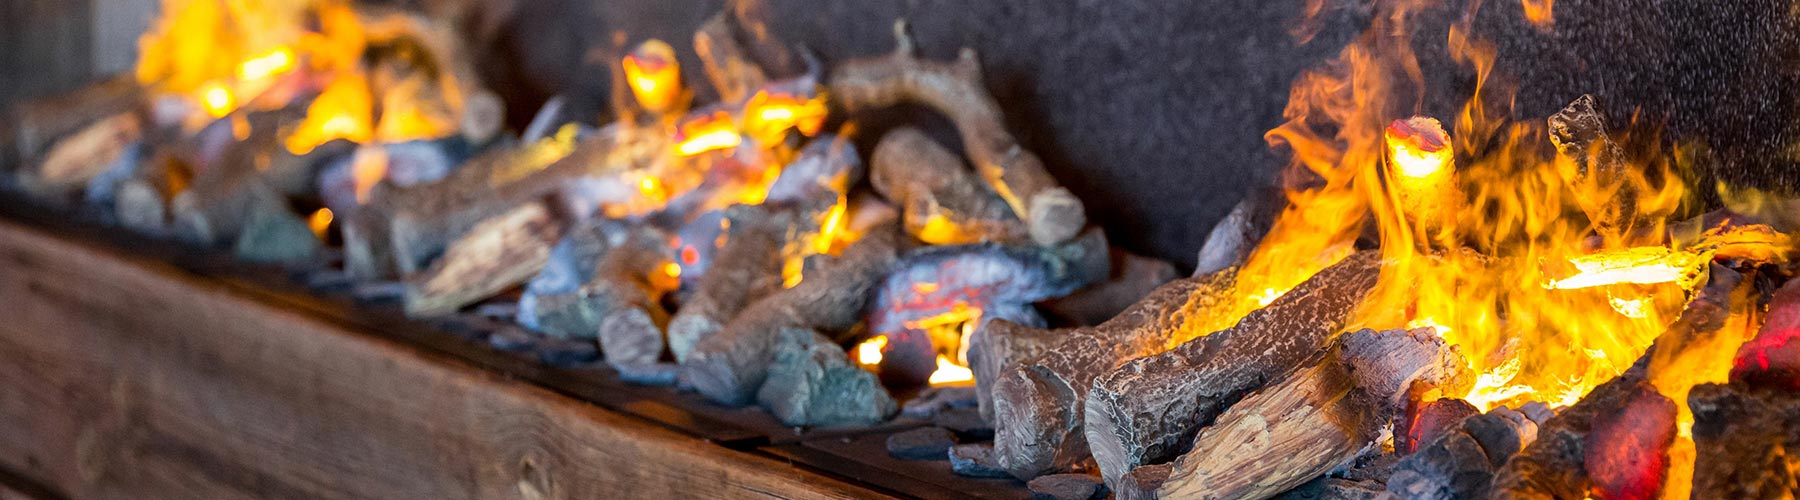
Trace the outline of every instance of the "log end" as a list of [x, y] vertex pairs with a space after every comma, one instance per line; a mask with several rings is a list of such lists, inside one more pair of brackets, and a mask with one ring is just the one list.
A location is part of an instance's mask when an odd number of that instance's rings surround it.
[[1058, 187], [1034, 194], [1028, 202], [1028, 231], [1033, 241], [1041, 245], [1053, 245], [1068, 241], [1080, 233], [1086, 224], [1085, 209], [1081, 201], [1065, 188]]
[[649, 311], [639, 307], [628, 307], [610, 312], [601, 319], [599, 326], [600, 345], [609, 364], [615, 367], [645, 365], [652, 364], [659, 360], [664, 349], [663, 335], [654, 311]]
[[1079, 434], [1081, 430], [1078, 416], [1080, 401], [1076, 391], [1060, 378], [1031, 366], [1014, 368], [999, 379], [992, 391], [994, 422], [1004, 423], [996, 432], [994, 443], [998, 464], [1013, 476], [1025, 480], [1071, 465], [1076, 459], [1087, 455], [1086, 443]]

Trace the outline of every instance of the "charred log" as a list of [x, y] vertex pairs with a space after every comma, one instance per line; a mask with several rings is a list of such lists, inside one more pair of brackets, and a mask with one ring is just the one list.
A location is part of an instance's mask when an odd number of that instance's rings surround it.
[[1452, 422], [1429, 440], [1418, 444], [1417, 449], [1395, 464], [1385, 483], [1385, 492], [1400, 498], [1427, 500], [1449, 500], [1478, 497], [1490, 489], [1495, 473], [1514, 455], [1536, 438], [1537, 422], [1520, 412], [1502, 407], [1485, 414], [1477, 414]]
[[755, 90], [762, 87], [768, 80], [761, 67], [750, 56], [738, 40], [735, 19], [726, 11], [722, 11], [709, 18], [695, 33], [693, 42], [695, 50], [700, 57], [707, 77], [714, 87], [721, 102], [741, 102], [749, 98]]
[[796, 211], [763, 205], [731, 207], [725, 215], [725, 229], [720, 239], [722, 244], [696, 290], [681, 307], [669, 325], [670, 344], [678, 361], [685, 362], [696, 345], [718, 332], [754, 300], [780, 289], [782, 284], [782, 252], [788, 241], [787, 236], [799, 222]]
[[773, 361], [781, 330], [785, 328], [802, 328], [836, 334], [849, 330], [857, 324], [868, 301], [868, 292], [897, 260], [900, 236], [894, 227], [878, 228], [847, 248], [841, 256], [826, 260], [807, 274], [795, 287], [778, 291], [753, 303], [713, 335], [698, 341], [682, 364], [681, 379], [711, 400], [726, 404], [743, 405], [749, 403], [767, 379], [769, 366]]
[[1212, 273], [1242, 264], [1273, 226], [1275, 219], [1279, 217], [1287, 202], [1285, 194], [1267, 189], [1259, 189], [1251, 193], [1236, 205], [1230, 213], [1216, 224], [1209, 234], [1198, 255], [1195, 271], [1196, 276]]
[[1559, 154], [1558, 171], [1566, 183], [1583, 187], [1575, 190], [1577, 203], [1589, 217], [1597, 232], [1611, 238], [1631, 235], [1636, 224], [1638, 188], [1631, 177], [1632, 168], [1623, 150], [1608, 134], [1605, 119], [1596, 108], [1592, 95], [1583, 95], [1548, 120], [1551, 139]]
[[785, 425], [796, 426], [871, 425], [880, 422], [897, 412], [897, 404], [873, 374], [852, 363], [844, 350], [829, 339], [810, 329], [798, 327], [783, 327], [778, 330], [773, 362], [768, 369], [767, 380], [756, 393], [758, 402]]
[[888, 133], [877, 146], [872, 159], [871, 182], [876, 190], [901, 208], [904, 226], [909, 234], [929, 244], [952, 245], [988, 242], [1014, 242], [1027, 238], [1025, 226], [1002, 199], [986, 188], [974, 174], [965, 169], [954, 153], [912, 128], [900, 128]]
[[1133, 467], [1168, 459], [1199, 430], [1239, 399], [1296, 368], [1325, 345], [1343, 326], [1353, 309], [1373, 287], [1379, 274], [1379, 259], [1372, 251], [1355, 254], [1317, 274], [1263, 308], [1250, 313], [1234, 327], [1189, 341], [1169, 351], [1129, 362], [1097, 380], [1087, 396], [1085, 433], [1098, 465], [1111, 483]]
[[[1084, 438], [1082, 406], [1093, 381], [1131, 359], [1161, 351], [1190, 319], [1210, 313], [1228, 302], [1236, 274], [1230, 270], [1205, 277], [1178, 280], [1164, 285], [1116, 317], [1095, 327], [1073, 329], [1065, 334], [1025, 331], [1002, 334], [1000, 343], [985, 340], [977, 344], [982, 350], [982, 365], [975, 370], [979, 392], [986, 393], [987, 412], [999, 426], [995, 443], [1001, 462], [1017, 477], [1031, 477], [1046, 471], [1063, 469], [1088, 458], [1088, 441]], [[996, 369], [997, 377], [982, 379], [984, 371]]]
[[950, 118], [960, 133], [965, 148], [980, 177], [1025, 221], [1032, 240], [1045, 245], [1060, 243], [1076, 236], [1087, 223], [1083, 203], [1048, 174], [1039, 158], [1027, 150], [1006, 130], [999, 106], [985, 88], [974, 50], [965, 48], [954, 63], [918, 60], [904, 21], [895, 24], [897, 47], [893, 55], [845, 62], [836, 69], [828, 85], [831, 95], [851, 111], [891, 106], [909, 101], [923, 103]]
[[553, 337], [570, 338], [591, 338], [598, 333], [599, 316], [585, 299], [584, 287], [595, 280], [598, 264], [612, 249], [620, 245], [630, 234], [630, 227], [624, 222], [600, 218], [590, 218], [568, 231], [552, 250], [546, 264], [526, 285], [519, 303], [518, 323], [526, 327]]
[[1466, 384], [1464, 358], [1429, 329], [1382, 331], [1363, 330], [1345, 335], [1332, 350], [1314, 358], [1319, 362], [1243, 399], [1218, 416], [1217, 422], [1200, 433], [1191, 451], [1174, 461], [1168, 478], [1154, 491], [1117, 490], [1122, 498], [1266, 498], [1295, 487], [1349, 461], [1376, 442], [1382, 431], [1414, 393]]
[[664, 265], [669, 263], [667, 234], [652, 228], [638, 228], [630, 233], [620, 245], [608, 251], [596, 266], [593, 276], [580, 292], [597, 321], [599, 343], [608, 364], [623, 371], [653, 364], [660, 360], [666, 345], [663, 330], [670, 320], [658, 301], [663, 292], [673, 288], [673, 277], [664, 273]]
[[1755, 337], [1742, 345], [1734, 358], [1730, 379], [1734, 382], [1741, 382], [1754, 386], [1776, 388], [1788, 390], [1800, 390], [1800, 280], [1790, 280], [1774, 294], [1768, 307], [1768, 318]]
[[1088, 286], [1065, 296], [1044, 301], [1037, 304], [1045, 314], [1063, 323], [1075, 325], [1096, 325], [1118, 315], [1160, 286], [1180, 277], [1174, 266], [1166, 261], [1129, 253], [1115, 248], [1112, 252], [1110, 269], [1112, 274], [1107, 281]]
[[1697, 450], [1691, 498], [1790, 499], [1800, 493], [1800, 474], [1795, 473], [1793, 457], [1800, 455], [1800, 396], [1784, 389], [1754, 386], [1740, 381], [1729, 384], [1703, 384], [1692, 389], [1687, 402], [1694, 415], [1693, 437]]
[[29, 192], [48, 199], [60, 199], [82, 191], [90, 181], [97, 177], [143, 138], [146, 125], [138, 112], [129, 111], [102, 119], [56, 142], [33, 168], [22, 169], [18, 174], [19, 185]]

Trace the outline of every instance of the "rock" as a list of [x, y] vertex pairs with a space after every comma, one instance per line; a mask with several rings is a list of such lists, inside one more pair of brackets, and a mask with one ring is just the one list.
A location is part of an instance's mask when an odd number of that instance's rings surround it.
[[951, 447], [948, 454], [953, 470], [956, 474], [968, 477], [983, 478], [1011, 478], [1010, 474], [998, 465], [991, 442], [959, 445]]
[[1097, 478], [1083, 474], [1054, 474], [1037, 477], [1028, 482], [1028, 488], [1032, 491], [1034, 500], [1086, 500], [1105, 497], [1104, 487]]
[[956, 445], [955, 437], [947, 430], [935, 427], [924, 427], [890, 435], [885, 444], [889, 454], [895, 458], [906, 460], [942, 460], [946, 458], [950, 448]]
[[869, 425], [881, 422], [898, 411], [897, 404], [873, 374], [852, 364], [844, 350], [817, 332], [804, 328], [785, 328], [780, 331], [774, 362], [768, 369], [767, 378], [757, 393], [757, 401], [786, 426], [808, 426]]
[[308, 263], [317, 255], [321, 248], [321, 243], [305, 222], [285, 210], [261, 209], [254, 214], [236, 241], [233, 250], [235, 257], [242, 260], [255, 263], [296, 265]]
[[975, 407], [978, 402], [974, 386], [943, 386], [929, 388], [921, 392], [918, 397], [908, 401], [902, 407], [902, 415], [907, 417], [924, 420], [930, 420], [940, 411], [951, 408]]
[[558, 367], [574, 367], [592, 363], [601, 360], [601, 355], [597, 344], [591, 340], [570, 340], [545, 338], [539, 340], [536, 347], [539, 359], [546, 364]]
[[965, 406], [958, 408], [951, 408], [938, 412], [932, 419], [933, 425], [950, 430], [967, 440], [974, 441], [991, 440], [994, 435], [994, 428], [982, 418], [977, 408]]

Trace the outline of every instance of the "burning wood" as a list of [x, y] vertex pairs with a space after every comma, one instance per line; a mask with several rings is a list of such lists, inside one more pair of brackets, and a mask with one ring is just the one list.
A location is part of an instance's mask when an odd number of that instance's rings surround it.
[[871, 180], [876, 190], [901, 207], [903, 224], [908, 233], [929, 244], [942, 245], [1016, 241], [1026, 238], [1026, 228], [1013, 213], [1005, 201], [986, 189], [974, 175], [963, 168], [962, 161], [947, 149], [912, 128], [901, 128], [890, 132], [883, 138], [873, 154]]
[[407, 280], [405, 306], [408, 315], [418, 317], [446, 314], [523, 282], [538, 272], [547, 260], [566, 223], [541, 203], [527, 203], [476, 224], [448, 246], [443, 255], [428, 268]]
[[1254, 190], [1235, 206], [1209, 233], [1198, 255], [1194, 276], [1200, 276], [1242, 265], [1270, 230], [1287, 202], [1285, 194], [1267, 189]]
[[1583, 445], [1583, 467], [1593, 483], [1592, 496], [1603, 500], [1620, 499], [1645, 500], [1656, 498], [1664, 485], [1670, 460], [1667, 451], [1676, 438], [1676, 404], [1650, 387], [1641, 387], [1620, 406], [1605, 414], [1597, 415]]
[[628, 223], [607, 219], [593, 218], [576, 225], [554, 247], [546, 264], [527, 284], [519, 302], [518, 320], [521, 325], [550, 336], [562, 338], [593, 338], [598, 334], [601, 309], [595, 307], [590, 298], [594, 296], [589, 287], [596, 283], [633, 283], [628, 279], [618, 279], [597, 274], [600, 261], [629, 237], [631, 229]]
[[767, 380], [769, 365], [773, 362], [780, 331], [786, 328], [800, 328], [836, 334], [850, 330], [861, 318], [871, 290], [898, 259], [900, 237], [892, 226], [876, 229], [846, 249], [841, 256], [822, 262], [794, 287], [775, 292], [753, 303], [713, 335], [699, 340], [682, 364], [681, 379], [711, 400], [726, 404], [747, 405]]
[[1704, 384], [1694, 388], [1687, 402], [1694, 414], [1693, 438], [1697, 448], [1691, 498], [1786, 498], [1800, 491], [1800, 475], [1796, 475], [1793, 457], [1800, 456], [1800, 413], [1800, 397], [1788, 389], [1776, 387], [1756, 387], [1740, 382], [1727, 384]]
[[80, 191], [140, 141], [145, 133], [143, 119], [137, 111], [127, 111], [98, 121], [58, 141], [45, 153], [35, 169], [22, 169], [18, 174], [21, 187], [44, 198], [61, 198]]
[[1789, 390], [1800, 390], [1800, 279], [1791, 279], [1775, 293], [1768, 307], [1768, 319], [1755, 336], [1739, 348], [1733, 362], [1729, 380], [1755, 386]]
[[1634, 172], [1622, 148], [1608, 135], [1606, 121], [1596, 108], [1594, 96], [1584, 94], [1548, 120], [1550, 137], [1558, 152], [1557, 171], [1568, 185], [1578, 186], [1576, 202], [1587, 215], [1597, 233], [1614, 240], [1630, 236], [1638, 224], [1637, 187], [1631, 178]]
[[731, 13], [722, 10], [704, 23], [694, 35], [694, 48], [702, 60], [706, 74], [722, 102], [741, 102], [749, 98], [754, 91], [764, 86], [768, 79], [761, 68], [750, 57], [739, 42]]
[[674, 288], [677, 277], [668, 272], [672, 263], [668, 255], [668, 237], [664, 232], [651, 228], [637, 228], [629, 233], [619, 245], [607, 251], [595, 266], [593, 278], [581, 289], [596, 321], [598, 339], [607, 363], [623, 372], [655, 364], [661, 359], [666, 345], [663, 330], [669, 322], [668, 315], [658, 303], [663, 293]]
[[1442, 389], [1453, 389], [1465, 378], [1463, 357], [1428, 329], [1378, 332], [1364, 330], [1345, 335], [1313, 365], [1234, 404], [1199, 434], [1190, 451], [1174, 461], [1167, 478], [1153, 491], [1141, 489], [1143, 484], [1109, 483], [1121, 498], [1269, 498], [1344, 464], [1377, 441], [1382, 430], [1412, 395]]
[[[1524, 447], [1536, 439], [1538, 422], [1522, 412], [1501, 407], [1484, 414], [1473, 414], [1449, 422], [1428, 440], [1418, 442], [1405, 458], [1394, 464], [1385, 485], [1385, 491], [1400, 498], [1419, 499], [1440, 499], [1477, 498], [1488, 491], [1497, 470]], [[1461, 403], [1462, 408], [1473, 409], [1466, 403]]]
[[[136, 112], [146, 106], [149, 100], [145, 89], [130, 75], [108, 79], [69, 93], [41, 100], [27, 102], [8, 109], [4, 116], [8, 126], [0, 136], [1, 145], [7, 146], [9, 151], [0, 152], [0, 160], [10, 158], [20, 165], [36, 165], [35, 170], [45, 170], [48, 152], [62, 142], [69, 140], [82, 131], [107, 128], [99, 124], [127, 113]], [[62, 176], [30, 171], [34, 167], [23, 167], [16, 174], [21, 177], [54, 178]], [[106, 134], [97, 134], [89, 139], [103, 138]]]
[[958, 364], [966, 366], [968, 337], [986, 312], [1022, 307], [1033, 302], [1064, 295], [1107, 276], [1109, 260], [1105, 238], [1096, 232], [1062, 245], [1050, 247], [985, 244], [926, 248], [902, 260], [879, 288], [867, 321], [870, 335], [887, 337], [880, 368], [883, 379], [895, 384], [926, 384], [938, 366], [938, 356], [947, 355]]
[[1086, 398], [1084, 432], [1095, 459], [1111, 485], [1132, 468], [1170, 458], [1179, 446], [1244, 395], [1280, 378], [1327, 344], [1330, 338], [1342, 329], [1352, 311], [1372, 289], [1380, 272], [1379, 260], [1373, 252], [1363, 252], [1331, 266], [1228, 329], [1192, 340], [1163, 353], [1134, 360], [1095, 380]]
[[999, 106], [983, 87], [983, 78], [973, 49], [964, 49], [955, 63], [923, 61], [915, 57], [913, 43], [902, 20], [894, 25], [898, 48], [889, 56], [844, 62], [835, 70], [828, 86], [830, 93], [851, 111], [890, 106], [909, 101], [923, 103], [950, 118], [958, 130], [970, 158], [981, 178], [1025, 221], [1032, 240], [1045, 245], [1060, 243], [1076, 236], [1087, 223], [1083, 204], [1046, 172], [1041, 161], [1006, 131]]
[[1088, 457], [1088, 441], [1084, 438], [1082, 406], [1092, 382], [1129, 360], [1163, 350], [1190, 318], [1210, 314], [1229, 300], [1236, 276], [1229, 271], [1203, 277], [1178, 280], [1163, 286], [1116, 317], [1095, 327], [1077, 328], [1064, 334], [1006, 327], [993, 333], [995, 338], [977, 344], [982, 362], [977, 368], [977, 383], [984, 410], [998, 426], [995, 444], [1001, 463], [1014, 475], [1022, 478], [1068, 467]]

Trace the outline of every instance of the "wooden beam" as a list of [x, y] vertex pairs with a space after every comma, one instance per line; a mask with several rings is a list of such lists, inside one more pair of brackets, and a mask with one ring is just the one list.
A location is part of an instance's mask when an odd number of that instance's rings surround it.
[[613, 413], [432, 353], [341, 328], [317, 318], [257, 301], [216, 282], [197, 278], [168, 265], [121, 255], [9, 222], [0, 222], [0, 363], [0, 457], [0, 469], [13, 470], [73, 498], [419, 498], [446, 499], [606, 497], [683, 498], [865, 498], [876, 493], [751, 452], [733, 450], [631, 417]]

